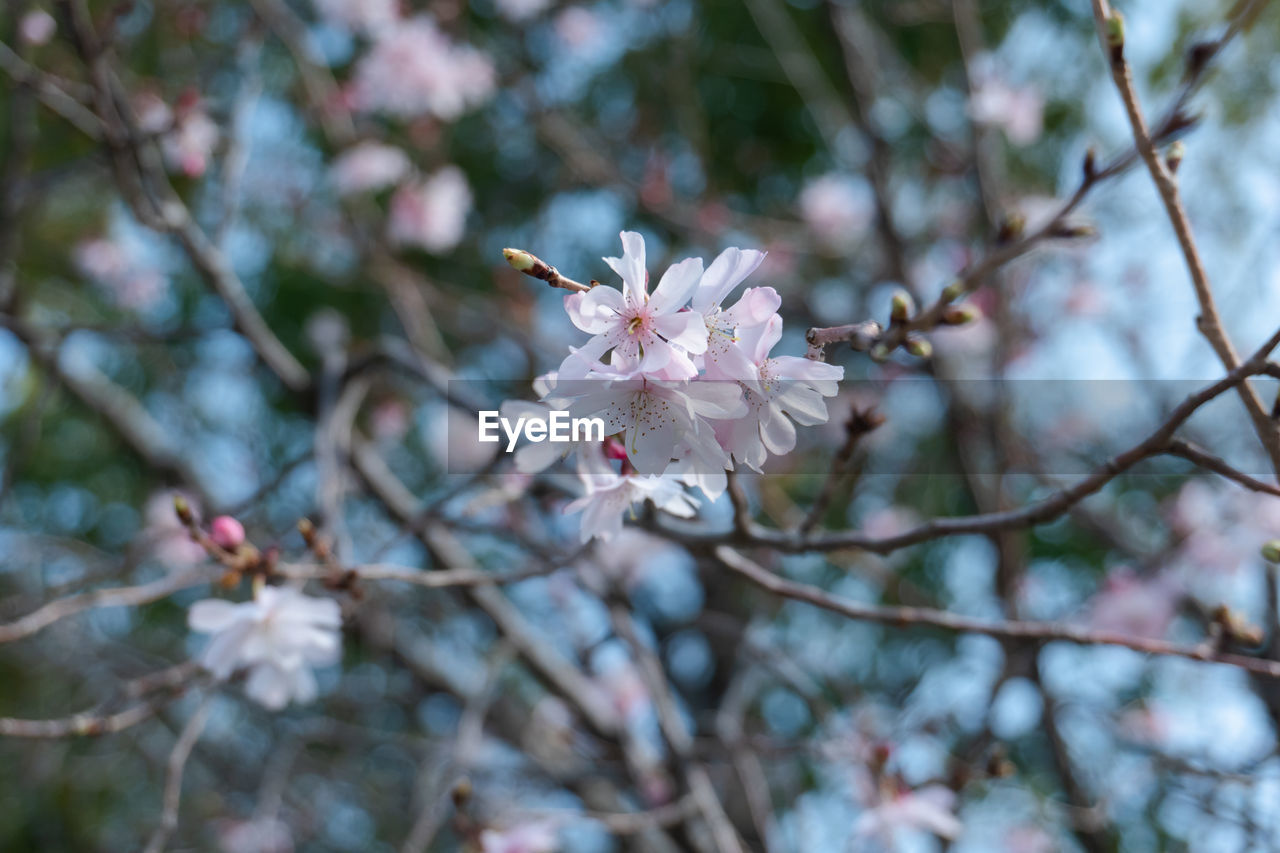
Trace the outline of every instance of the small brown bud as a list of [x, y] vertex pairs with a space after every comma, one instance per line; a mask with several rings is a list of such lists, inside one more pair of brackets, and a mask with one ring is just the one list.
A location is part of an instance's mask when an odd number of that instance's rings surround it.
[[309, 549], [313, 547], [316, 537], [316, 529], [313, 522], [307, 518], [301, 518], [297, 523], [297, 528], [303, 539]]
[[1203, 73], [1209, 62], [1221, 45], [1215, 40], [1197, 42], [1189, 49], [1186, 58], [1185, 80], [1193, 80], [1197, 78]]
[[1005, 215], [1000, 225], [996, 238], [997, 242], [1002, 244], [1012, 242], [1023, 234], [1026, 224], [1026, 217], [1020, 212], [1014, 211]]
[[175, 512], [180, 521], [185, 525], [191, 525], [194, 521], [194, 517], [188, 501], [181, 495], [175, 495], [173, 499]]
[[1096, 151], [1091, 145], [1087, 150], [1084, 157], [1082, 167], [1083, 177], [1086, 182], [1092, 181], [1097, 176]]
[[1185, 155], [1185, 144], [1180, 140], [1175, 140], [1169, 147], [1166, 153], [1165, 159], [1165, 163], [1170, 172], [1176, 174]]

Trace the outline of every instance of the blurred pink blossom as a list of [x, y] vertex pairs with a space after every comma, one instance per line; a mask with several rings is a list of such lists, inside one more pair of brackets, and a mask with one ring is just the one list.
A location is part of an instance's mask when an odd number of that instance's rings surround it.
[[906, 830], [925, 831], [948, 840], [956, 839], [963, 830], [963, 825], [955, 815], [956, 793], [943, 785], [929, 785], [921, 788], [886, 795], [860, 815], [854, 826], [854, 836], [875, 837], [892, 846], [899, 831]]
[[554, 824], [544, 820], [533, 820], [519, 823], [503, 830], [487, 829], [480, 833], [480, 845], [481, 853], [552, 853], [560, 849], [557, 832]]
[[418, 247], [432, 253], [443, 253], [451, 250], [460, 242], [464, 234], [466, 219], [472, 203], [472, 196], [464, 173], [455, 166], [446, 166], [427, 179], [400, 187], [392, 199], [389, 226], [389, 238], [396, 245]]
[[597, 14], [582, 6], [570, 6], [562, 11], [556, 16], [554, 24], [557, 36], [571, 49], [579, 50], [600, 39], [602, 35], [603, 26]]
[[1205, 480], [1195, 479], [1185, 483], [1174, 499], [1170, 513], [1170, 522], [1184, 538], [1178, 551], [1178, 559], [1190, 569], [1208, 570], [1214, 573], [1234, 572], [1244, 566], [1256, 563], [1260, 545], [1280, 532], [1280, 499], [1260, 495], [1229, 484], [1217, 485]]
[[1181, 585], [1168, 573], [1149, 578], [1140, 577], [1127, 567], [1121, 567], [1112, 572], [1089, 603], [1090, 616], [1089, 621], [1092, 628], [1136, 637], [1159, 638], [1165, 635], [1173, 621], [1182, 595]]
[[1060, 848], [1056, 841], [1041, 826], [1029, 825], [1012, 827], [1005, 836], [1003, 850], [1007, 853], [1056, 853]]
[[181, 107], [175, 113], [176, 119], [173, 129], [162, 137], [161, 144], [165, 159], [170, 169], [174, 169], [189, 177], [200, 177], [207, 169], [219, 137], [219, 127], [197, 102], [187, 107]]
[[412, 421], [412, 414], [405, 402], [397, 398], [387, 398], [377, 403], [372, 409], [369, 416], [369, 423], [372, 434], [378, 441], [392, 443], [400, 441], [407, 433]]
[[95, 238], [78, 244], [73, 251], [73, 260], [80, 273], [93, 281], [106, 291], [118, 305], [131, 310], [144, 310], [157, 302], [164, 296], [168, 283], [166, 276], [143, 262], [135, 248], [127, 242], [105, 238]]
[[1141, 706], [1130, 708], [1122, 712], [1117, 719], [1117, 730], [1124, 736], [1140, 744], [1157, 747], [1165, 744], [1169, 737], [1171, 728], [1170, 716], [1160, 707], [1147, 704]]
[[132, 105], [139, 128], [144, 132], [150, 134], [158, 134], [171, 129], [173, 122], [173, 112], [165, 101], [153, 91], [143, 90], [135, 94], [132, 99]]
[[49, 42], [56, 32], [57, 27], [55, 19], [43, 9], [36, 9], [25, 14], [19, 22], [18, 31], [20, 39], [28, 45], [37, 46], [43, 45]]
[[598, 676], [597, 681], [622, 719], [631, 723], [648, 712], [651, 707], [651, 700], [646, 686], [636, 666], [628, 661], [611, 666]]
[[879, 509], [868, 514], [860, 526], [861, 530], [870, 536], [878, 538], [886, 538], [900, 534], [920, 523], [919, 515], [912, 508], [896, 505], [891, 505]]
[[975, 122], [1001, 129], [1012, 144], [1021, 146], [1036, 142], [1043, 130], [1044, 97], [1035, 86], [1013, 86], [988, 67], [981, 67], [975, 74], [974, 88], [969, 101], [969, 114]]
[[339, 155], [331, 167], [330, 176], [339, 194], [344, 195], [379, 190], [397, 183], [408, 174], [412, 166], [408, 155], [400, 148], [371, 141], [366, 141], [358, 144]]
[[874, 217], [874, 200], [870, 189], [865, 182], [852, 176], [830, 173], [807, 182], [799, 195], [798, 202], [801, 215], [819, 242], [826, 248], [832, 250], [846, 249], [864, 236]]
[[428, 114], [450, 121], [491, 97], [495, 84], [495, 71], [489, 59], [472, 47], [454, 44], [427, 15], [419, 15], [381, 33], [370, 51], [358, 62], [351, 94], [352, 105], [362, 111], [383, 113], [402, 118], [413, 118]]
[[292, 836], [287, 824], [277, 819], [264, 818], [255, 820], [233, 822], [219, 831], [219, 849], [227, 853], [292, 853], [294, 846]]

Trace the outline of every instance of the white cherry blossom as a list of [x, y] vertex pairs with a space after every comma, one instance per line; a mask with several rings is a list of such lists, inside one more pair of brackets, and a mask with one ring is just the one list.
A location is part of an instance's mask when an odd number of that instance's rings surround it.
[[622, 232], [623, 257], [604, 259], [623, 280], [623, 290], [602, 286], [566, 297], [565, 305], [571, 320], [579, 329], [594, 336], [581, 349], [573, 350], [557, 372], [563, 378], [581, 378], [600, 369], [599, 360], [612, 350], [639, 374], [672, 379], [693, 378], [698, 372], [689, 355], [705, 352], [707, 344], [707, 330], [701, 314], [683, 309], [697, 286], [703, 271], [701, 258], [689, 258], [670, 267], [650, 295], [643, 236], [635, 232]]
[[758, 471], [770, 452], [779, 455], [788, 453], [796, 446], [795, 424], [810, 426], [827, 422], [828, 414], [824, 398], [837, 394], [837, 383], [843, 376], [843, 367], [793, 356], [770, 357], [769, 353], [781, 337], [782, 321], [776, 314], [768, 322], [743, 334], [741, 345], [749, 354], [754, 375], [742, 383], [746, 390], [746, 416], [718, 425], [717, 433], [723, 446], [738, 460]]
[[709, 421], [739, 417], [747, 411], [737, 383], [700, 381], [684, 383], [644, 379], [616, 379], [611, 381], [593, 381], [573, 383], [584, 392], [568, 407], [572, 417], [603, 418], [606, 435], [620, 434], [629, 461], [640, 474], [655, 475], [663, 473], [681, 448], [693, 447], [700, 458], [714, 459], [723, 469], [730, 461], [714, 439], [714, 427]]
[[331, 599], [310, 597], [292, 588], [266, 586], [259, 589], [253, 600], [238, 604], [218, 599], [207, 599], [194, 603], [188, 614], [189, 627], [195, 632], [212, 634], [212, 638], [200, 656], [201, 664], [220, 680], [243, 668], [249, 671], [246, 689], [248, 695], [268, 709], [279, 710], [292, 701], [304, 703], [315, 699], [317, 687], [312, 667], [336, 664], [341, 656], [340, 626], [341, 618], [339, 605]]
[[708, 332], [707, 347], [700, 360], [707, 378], [716, 379], [746, 378], [751, 372], [750, 359], [737, 343], [739, 329], [760, 325], [778, 312], [781, 299], [772, 287], [749, 288], [731, 308], [722, 308], [723, 301], [735, 288], [758, 268], [765, 258], [766, 252], [733, 247], [721, 252], [703, 274], [691, 299], [691, 309], [702, 315]]
[[695, 514], [697, 499], [685, 492], [679, 480], [669, 476], [644, 476], [633, 473], [619, 473], [614, 471], [602, 454], [584, 455], [579, 474], [586, 490], [585, 494], [565, 507], [566, 515], [582, 511], [580, 538], [584, 543], [595, 537], [607, 540], [621, 533], [625, 515], [648, 499], [657, 509], [680, 517], [689, 518]]

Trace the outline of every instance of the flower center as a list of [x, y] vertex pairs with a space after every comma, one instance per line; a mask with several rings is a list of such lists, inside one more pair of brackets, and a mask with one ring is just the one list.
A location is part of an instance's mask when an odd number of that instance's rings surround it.
[[645, 324], [645, 318], [641, 315], [636, 315], [629, 320], [626, 327], [628, 335], [635, 335]]

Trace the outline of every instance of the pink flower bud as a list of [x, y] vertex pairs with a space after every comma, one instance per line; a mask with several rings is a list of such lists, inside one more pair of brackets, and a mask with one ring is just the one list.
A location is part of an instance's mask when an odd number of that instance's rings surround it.
[[225, 550], [232, 551], [237, 550], [245, 539], [245, 532], [241, 523], [233, 517], [223, 515], [215, 518], [210, 522], [210, 536], [214, 543]]
[[627, 459], [627, 455], [626, 450], [622, 443], [612, 436], [605, 440], [604, 447], [604, 451], [606, 458], [613, 460], [623, 460]]

